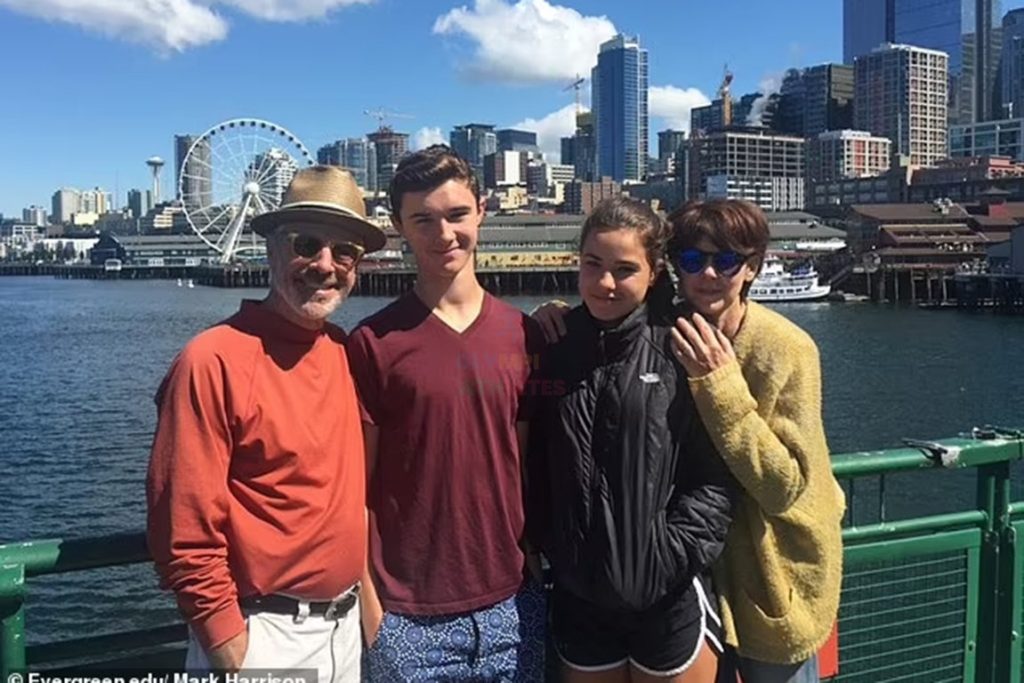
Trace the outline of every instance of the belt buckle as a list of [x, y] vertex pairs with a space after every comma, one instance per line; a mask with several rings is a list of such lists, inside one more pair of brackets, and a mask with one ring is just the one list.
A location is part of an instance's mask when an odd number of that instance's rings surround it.
[[323, 618], [326, 620], [333, 620], [339, 618], [338, 612], [340, 608], [344, 607], [344, 612], [347, 613], [354, 605], [357, 591], [354, 589], [347, 592], [330, 602], [324, 612]]

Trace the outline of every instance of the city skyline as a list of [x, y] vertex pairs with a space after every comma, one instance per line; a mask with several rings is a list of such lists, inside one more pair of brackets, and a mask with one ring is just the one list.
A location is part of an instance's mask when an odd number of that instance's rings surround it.
[[[429, 141], [446, 141], [453, 126], [471, 121], [535, 130], [549, 159], [558, 161], [559, 138], [573, 133], [574, 96], [565, 86], [596, 64], [599, 44], [618, 32], [638, 35], [650, 58], [650, 139], [666, 128], [688, 128], [689, 109], [712, 98], [726, 61], [736, 76], [735, 93], [755, 91], [790, 67], [842, 60], [842, 2], [798, 1], [784, 16], [751, 0], [738, 14], [724, 7], [680, 7], [665, 1], [638, 8], [607, 0], [568, 2], [491, 0], [401, 3], [396, 0], [305, 0], [301, 2], [222, 2], [194, 17], [124, 15], [113, 0], [78, 0], [78, 9], [60, 10], [61, 3], [45, 0], [29, 5], [15, 0], [0, 0], [0, 37], [11, 54], [34, 54], [7, 75], [8, 96], [21, 104], [4, 107], [0, 118], [9, 134], [8, 154], [23, 161], [0, 170], [0, 212], [11, 217], [30, 204], [45, 204], [57, 187], [104, 188], [123, 206], [128, 189], [151, 187], [145, 159], [153, 155], [174, 160], [174, 135], [198, 134], [225, 119], [253, 116], [275, 121], [295, 132], [311, 150], [338, 139], [364, 136], [377, 126], [363, 111], [382, 107], [414, 117], [390, 122], [417, 147]], [[164, 170], [163, 187], [173, 187], [173, 161]], [[589, 104], [589, 82], [583, 92], [584, 104]]]
[[[598, 45], [619, 32], [638, 36], [649, 57], [650, 110], [649, 149], [654, 151], [659, 130], [689, 128], [689, 111], [713, 99], [726, 63], [735, 76], [733, 94], [778, 88], [787, 68], [843, 61], [843, 2], [795, 0], [784, 14], [751, 0], [736, 9], [717, 6], [678, 7], [667, 0], [637, 8], [606, 0], [556, 3], [543, 0], [469, 0], [469, 4], [438, 0], [401, 5], [398, 0], [305, 0], [301, 2], [228, 0], [205, 3], [197, 15], [146, 16], [141, 10], [127, 17], [113, 0], [76, 0], [72, 9], [54, 0], [41, 0], [29, 6], [19, 0], [0, 0], [0, 38], [12, 54], [34, 52], [34, 59], [20, 61], [8, 78], [8, 96], [20, 102], [3, 110], [8, 155], [25, 161], [0, 167], [0, 214], [13, 217], [32, 204], [47, 205], [56, 188], [104, 188], [123, 207], [129, 189], [147, 189], [152, 183], [144, 160], [154, 155], [169, 159], [161, 186], [174, 187], [174, 135], [195, 135], [226, 119], [253, 116], [272, 120], [294, 131], [311, 151], [336, 140], [363, 137], [378, 126], [366, 110], [389, 109], [404, 115], [389, 122], [408, 136], [411, 149], [448, 140], [452, 127], [472, 121], [536, 131], [548, 161], [560, 162], [559, 141], [574, 132], [574, 93], [567, 86], [597, 63]], [[1024, 6], [1024, 0], [1002, 0], [1003, 13]], [[583, 88], [583, 104], [590, 105], [590, 81]], [[183, 0], [182, 6], [200, 8], [191, 0]]]

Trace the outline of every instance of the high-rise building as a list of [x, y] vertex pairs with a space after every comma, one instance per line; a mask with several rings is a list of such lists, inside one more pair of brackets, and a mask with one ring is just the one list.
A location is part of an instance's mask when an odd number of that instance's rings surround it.
[[36, 205], [32, 205], [22, 210], [22, 216], [23, 222], [32, 225], [39, 227], [45, 227], [47, 223], [47, 212], [45, 208]]
[[1001, 105], [998, 118], [1012, 118], [1024, 116], [1024, 8], [1012, 10], [1005, 15], [1002, 24], [1001, 89]]
[[491, 189], [513, 185], [521, 185], [525, 187], [527, 183], [529, 155], [525, 152], [507, 151], [503, 152], [496, 152], [486, 156], [484, 160], [484, 187]]
[[128, 191], [128, 206], [133, 218], [140, 219], [147, 215], [153, 207], [152, 194], [150, 190], [132, 189]]
[[686, 145], [686, 132], [681, 130], [668, 129], [658, 132], [658, 160], [665, 160], [674, 158], [679, 150]]
[[597, 176], [607, 176], [617, 181], [640, 181], [645, 174], [648, 156], [648, 53], [640, 47], [638, 38], [621, 34], [601, 45], [597, 64], [592, 71], [592, 97], [594, 120]]
[[561, 138], [561, 163], [565, 165], [572, 165], [577, 179], [590, 181], [594, 178], [595, 170], [595, 138], [592, 112], [584, 112], [576, 113], [576, 130], [574, 136]]
[[[175, 196], [190, 208], [213, 205], [213, 163], [209, 141], [192, 135], [175, 135]], [[188, 157], [188, 152], [194, 146], [192, 157]], [[182, 167], [186, 162], [188, 158], [187, 166], [182, 173]]]
[[575, 165], [575, 136], [569, 136], [560, 138], [560, 160], [561, 164], [570, 165]]
[[76, 188], [62, 188], [55, 191], [52, 196], [51, 205], [51, 219], [56, 224], [62, 224], [71, 222], [73, 214], [80, 212], [80, 198], [81, 194]]
[[380, 191], [387, 192], [398, 164], [408, 151], [408, 134], [395, 132], [390, 127], [382, 127], [376, 131], [367, 135], [367, 139], [373, 144], [376, 152], [377, 186]]
[[807, 166], [806, 177], [808, 186], [818, 182], [829, 182], [842, 179], [880, 176], [890, 168], [891, 156], [891, 143], [890, 139], [874, 136], [865, 131], [842, 130], [824, 132], [807, 141]]
[[852, 66], [856, 57], [867, 54], [880, 45], [896, 41], [895, 28], [895, 10], [896, 0], [843, 0], [843, 41], [844, 63]]
[[943, 51], [949, 56], [949, 106], [951, 123], [963, 124], [1002, 118], [1000, 110], [1001, 93], [996, 88], [1001, 52], [1001, 0], [895, 0], [895, 26], [894, 42]]
[[350, 171], [360, 187], [369, 192], [377, 192], [377, 169], [375, 145], [364, 138], [350, 138], [335, 141], [319, 148], [317, 152], [317, 160], [319, 164], [337, 166]]
[[1001, 0], [844, 0], [844, 59], [848, 65], [857, 57], [865, 55], [882, 43], [906, 44], [944, 52], [949, 56], [948, 75], [948, 103], [950, 111], [949, 123], [966, 124], [1007, 116], [1001, 109], [1002, 94], [998, 86], [1001, 51]]
[[948, 57], [944, 52], [907, 45], [888, 44], [855, 59], [854, 128], [892, 140], [894, 153], [908, 157], [911, 165], [926, 165], [947, 156], [948, 108], [947, 95]]
[[496, 131], [496, 137], [497, 147], [496, 151], [501, 152], [511, 151], [520, 152], [529, 152], [535, 154], [539, 152], [536, 132], [512, 129], [502, 129]]
[[492, 125], [486, 124], [471, 123], [457, 126], [450, 132], [449, 139], [451, 148], [466, 160], [473, 169], [482, 185], [484, 172], [484, 159], [497, 151], [497, 136]]
[[951, 126], [949, 135], [950, 143], [949, 155], [951, 158], [970, 157], [1007, 156], [1018, 162], [1024, 162], [1024, 118], [1002, 120], [963, 125]]
[[[738, 99], [732, 98], [731, 125], [743, 127], [755, 126], [778, 130], [782, 96], [778, 93], [755, 92], [744, 95]], [[707, 105], [691, 109], [691, 134], [698, 136], [722, 130], [725, 126], [724, 104], [722, 98], [717, 98]]]
[[775, 125], [777, 131], [789, 134], [803, 136], [805, 127], [806, 85], [804, 75], [805, 69], [789, 68], [783, 78], [780, 89], [780, 99]]
[[571, 165], [549, 163], [544, 161], [533, 161], [528, 164], [527, 175], [527, 189], [530, 194], [541, 197], [564, 199], [564, 186], [573, 181], [575, 170]]
[[106, 213], [111, 205], [109, 194], [97, 186], [92, 190], [86, 190], [81, 192], [79, 196], [79, 207], [77, 213], [81, 213], [102, 214]]
[[777, 131], [809, 138], [828, 130], [839, 130], [848, 129], [852, 127], [854, 83], [853, 67], [840, 64], [823, 64], [803, 69], [791, 69], [786, 72], [780, 91], [781, 98], [773, 127]]
[[689, 157], [689, 198], [728, 197], [746, 199], [754, 202], [766, 210], [789, 210], [802, 208], [804, 200], [804, 140], [800, 137], [778, 134], [763, 128], [734, 126], [730, 128], [691, 138]]
[[564, 186], [564, 197], [563, 212], [571, 214], [589, 214], [601, 200], [622, 195], [622, 184], [606, 177], [598, 181], [584, 181], [576, 179]]
[[721, 98], [713, 100], [710, 104], [691, 109], [691, 134], [695, 137], [723, 129], [724, 124], [724, 113], [723, 100]]
[[849, 129], [853, 123], [854, 71], [852, 66], [837, 64], [823, 64], [808, 68], [803, 72], [804, 88], [803, 129], [799, 134], [804, 137], [813, 137], [826, 131]]

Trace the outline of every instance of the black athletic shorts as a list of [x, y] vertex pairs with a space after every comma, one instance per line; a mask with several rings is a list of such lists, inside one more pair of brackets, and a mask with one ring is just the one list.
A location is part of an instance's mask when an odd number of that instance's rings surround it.
[[573, 669], [586, 672], [597, 672], [610, 670], [629, 664], [648, 674], [659, 676], [672, 676], [683, 672], [694, 662], [705, 639], [717, 651], [720, 640], [715, 633], [720, 623], [702, 580], [695, 579], [685, 590], [671, 594], [648, 609], [638, 612], [611, 611], [577, 597], [555, 585], [551, 595], [552, 634], [557, 652], [565, 664]]

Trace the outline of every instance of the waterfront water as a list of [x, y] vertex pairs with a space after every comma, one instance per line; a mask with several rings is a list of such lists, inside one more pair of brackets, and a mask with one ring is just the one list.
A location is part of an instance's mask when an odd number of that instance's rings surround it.
[[[151, 396], [174, 354], [193, 334], [234, 312], [241, 297], [262, 297], [263, 291], [178, 287], [171, 281], [84, 281], [0, 277], [0, 499], [0, 542], [46, 537], [78, 537], [141, 530], [144, 524], [144, 479], [155, 414]], [[1024, 361], [1024, 318], [926, 311], [861, 304], [789, 304], [774, 307], [812, 334], [823, 355], [825, 425], [833, 453], [896, 446], [901, 437], [940, 438], [986, 423], [1024, 427], [1024, 397], [1019, 386]], [[27, 624], [33, 640], [170, 622], [176, 617], [171, 599], [155, 591], [155, 576], [149, 566], [32, 580]], [[970, 494], [962, 475], [938, 471], [903, 488], [891, 487], [893, 514], [935, 511]], [[334, 321], [347, 329], [388, 301], [382, 298], [356, 298], [346, 303]], [[520, 306], [531, 307], [538, 299], [511, 299]]]

